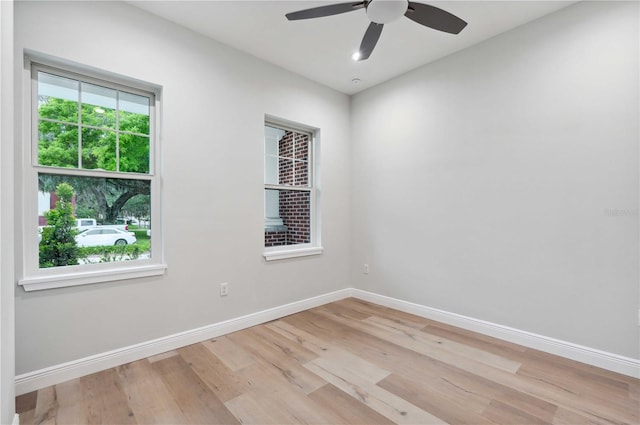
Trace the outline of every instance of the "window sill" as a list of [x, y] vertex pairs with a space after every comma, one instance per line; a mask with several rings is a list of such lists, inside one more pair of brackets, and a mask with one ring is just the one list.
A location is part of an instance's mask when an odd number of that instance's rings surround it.
[[18, 285], [22, 286], [26, 292], [41, 290], [82, 285], [105, 282], [146, 277], [163, 275], [168, 267], [164, 264], [154, 264], [135, 267], [130, 267], [114, 270], [104, 270], [89, 272], [80, 272], [66, 273], [37, 277], [26, 278], [19, 281]]
[[272, 233], [285, 232], [288, 230], [287, 226], [281, 225], [272, 225], [268, 226], [265, 226], [264, 231], [265, 229], [265, 233]]
[[270, 261], [286, 259], [300, 257], [316, 255], [320, 255], [323, 251], [323, 247], [309, 247], [303, 248], [282, 249], [270, 251], [265, 251], [263, 255], [266, 261]]

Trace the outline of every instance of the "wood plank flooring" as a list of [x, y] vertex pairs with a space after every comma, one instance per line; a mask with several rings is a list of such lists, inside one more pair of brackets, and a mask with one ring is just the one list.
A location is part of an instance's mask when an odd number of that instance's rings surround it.
[[563, 425], [640, 423], [640, 380], [635, 379], [408, 314], [354, 299], [346, 299], [265, 324], [97, 373], [17, 397], [16, 404], [21, 424], [389, 424], [554, 424]]

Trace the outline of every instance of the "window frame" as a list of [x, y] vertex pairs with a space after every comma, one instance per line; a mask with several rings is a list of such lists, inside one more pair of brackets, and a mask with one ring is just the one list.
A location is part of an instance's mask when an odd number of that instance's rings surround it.
[[[20, 224], [22, 245], [22, 274], [17, 283], [27, 291], [40, 290], [162, 275], [165, 271], [161, 209], [160, 136], [159, 112], [161, 105], [161, 87], [129, 78], [36, 54], [26, 54], [25, 59], [24, 82], [24, 139], [22, 149], [23, 186], [22, 191], [22, 220]], [[38, 174], [46, 174], [62, 176], [88, 177], [150, 181], [151, 214], [154, 232], [151, 241], [151, 258], [125, 261], [44, 268], [39, 267], [39, 244], [37, 239], [38, 217]], [[140, 173], [46, 166], [38, 165], [38, 129], [39, 123], [38, 106], [38, 71], [87, 83], [148, 97], [149, 103], [149, 173]]]
[[[324, 250], [321, 244], [320, 211], [320, 197], [319, 148], [320, 144], [319, 129], [270, 116], [265, 116], [263, 127], [263, 217], [266, 209], [266, 190], [309, 192], [310, 196], [310, 242], [301, 244], [273, 246], [269, 247], [264, 246], [264, 236], [263, 239], [263, 257], [268, 261], [307, 256], [320, 255]], [[308, 156], [307, 162], [308, 168], [308, 186], [273, 184], [266, 184], [267, 162], [266, 142], [264, 136], [264, 129], [267, 125], [283, 130], [307, 135], [309, 139]], [[295, 173], [295, 159], [293, 168]], [[263, 232], [267, 227], [265, 223]]]

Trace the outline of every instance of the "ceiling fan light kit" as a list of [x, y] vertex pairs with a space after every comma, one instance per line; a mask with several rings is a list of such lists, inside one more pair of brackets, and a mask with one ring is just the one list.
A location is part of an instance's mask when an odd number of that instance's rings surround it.
[[338, 3], [289, 13], [285, 15], [288, 20], [301, 20], [335, 15], [350, 12], [364, 8], [371, 22], [364, 35], [359, 51], [351, 57], [355, 60], [360, 61], [368, 59], [379, 40], [384, 24], [392, 22], [404, 16], [421, 25], [441, 31], [457, 35], [468, 24], [463, 20], [450, 13], [436, 7], [421, 3], [404, 0], [367, 0], [360, 2]]
[[367, 15], [372, 22], [380, 24], [385, 24], [396, 20], [403, 16], [407, 12], [408, 6], [408, 0], [381, 0], [379, 1], [372, 1], [367, 4], [366, 9]]

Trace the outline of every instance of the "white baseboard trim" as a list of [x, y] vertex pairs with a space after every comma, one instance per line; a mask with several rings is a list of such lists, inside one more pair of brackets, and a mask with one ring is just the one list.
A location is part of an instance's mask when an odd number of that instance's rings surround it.
[[493, 323], [357, 289], [349, 288], [291, 303], [232, 319], [122, 348], [57, 365], [16, 376], [16, 396], [144, 358], [268, 322], [302, 311], [345, 298], [352, 297], [448, 324], [560, 356], [633, 377], [640, 378], [640, 360], [626, 357]]
[[351, 296], [351, 289], [341, 290], [276, 307], [232, 319], [194, 329], [141, 343], [53, 366], [16, 376], [15, 381], [16, 396], [49, 386], [131, 362], [230, 333], [284, 317], [289, 315]]
[[640, 359], [635, 359], [572, 343], [533, 333], [477, 319], [421, 305], [357, 289], [352, 289], [351, 294], [355, 298], [398, 310], [496, 338], [545, 352], [574, 360], [636, 378], [640, 378]]

